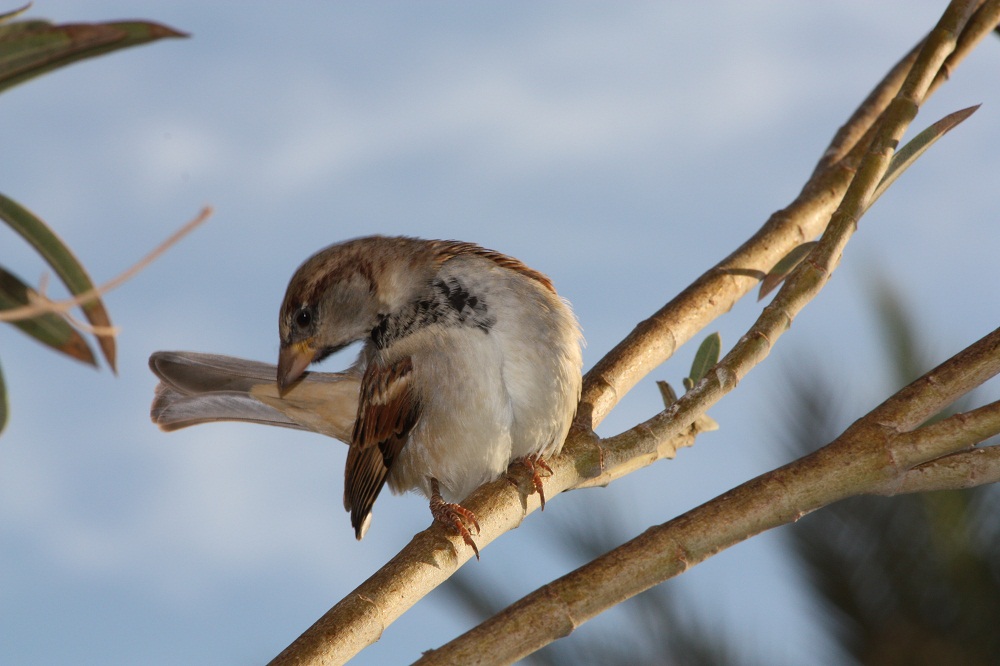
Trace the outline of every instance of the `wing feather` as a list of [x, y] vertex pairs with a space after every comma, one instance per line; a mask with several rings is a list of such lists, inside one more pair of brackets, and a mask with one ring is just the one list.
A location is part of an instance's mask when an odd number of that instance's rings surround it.
[[345, 509], [351, 512], [351, 520], [359, 541], [365, 534], [374, 502], [383, 487], [394, 460], [405, 444], [408, 436], [419, 417], [419, 404], [413, 385], [413, 364], [409, 356], [390, 364], [384, 364], [374, 361], [369, 364], [362, 379], [358, 413], [348, 454], [345, 472]]

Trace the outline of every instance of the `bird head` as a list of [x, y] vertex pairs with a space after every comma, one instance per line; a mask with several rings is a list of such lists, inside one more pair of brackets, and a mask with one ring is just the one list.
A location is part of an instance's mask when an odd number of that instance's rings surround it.
[[329, 247], [310, 258], [296, 271], [286, 291], [279, 318], [280, 349], [277, 376], [278, 387], [282, 393], [302, 375], [310, 364], [317, 362], [350, 344], [367, 337], [378, 323], [380, 306], [371, 261], [359, 253], [356, 241]]

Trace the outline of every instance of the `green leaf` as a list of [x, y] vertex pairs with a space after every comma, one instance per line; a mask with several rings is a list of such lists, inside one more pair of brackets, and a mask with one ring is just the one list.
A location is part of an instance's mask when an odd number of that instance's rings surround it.
[[716, 365], [720, 357], [721, 345], [721, 337], [719, 333], [715, 332], [704, 339], [695, 355], [690, 372], [690, 378], [692, 385], [703, 379], [710, 369]]
[[27, 11], [31, 7], [32, 3], [30, 2], [17, 9], [7, 12], [0, 14], [0, 23], [5, 22]]
[[47, 21], [30, 20], [0, 24], [0, 91], [52, 70], [87, 58], [169, 37], [186, 37], [187, 35], [164, 25], [144, 21], [54, 25]]
[[[73, 358], [96, 366], [96, 360], [84, 337], [63, 317], [55, 313], [47, 313], [34, 318], [10, 322], [25, 333], [46, 345]], [[29, 294], [37, 293], [16, 276], [0, 267], [0, 312], [29, 304]]]
[[2, 373], [2, 369], [0, 369], [0, 433], [1, 435], [6, 426], [9, 418], [9, 406], [6, 388]]
[[778, 262], [764, 278], [761, 282], [758, 297], [758, 302], [776, 288], [812, 250], [818, 243], [818, 241], [810, 241], [796, 246]]
[[656, 383], [660, 391], [662, 399], [666, 408], [668, 408], [678, 400], [676, 393], [672, 387], [667, 381], [657, 380]]
[[[72, 253], [47, 225], [29, 211], [7, 197], [0, 195], [0, 217], [35, 248], [51, 266], [73, 295], [79, 295], [94, 289], [93, 284], [87, 272]], [[91, 299], [80, 307], [92, 326], [110, 327], [111, 321], [99, 296], [95, 296]], [[112, 335], [105, 334], [96, 336], [102, 352], [110, 367], [114, 372], [116, 351], [115, 341]]]
[[932, 145], [939, 139], [974, 113], [981, 105], [975, 105], [948, 115], [933, 124], [921, 132], [895, 153], [886, 172], [867, 205], [869, 209], [891, 184]]

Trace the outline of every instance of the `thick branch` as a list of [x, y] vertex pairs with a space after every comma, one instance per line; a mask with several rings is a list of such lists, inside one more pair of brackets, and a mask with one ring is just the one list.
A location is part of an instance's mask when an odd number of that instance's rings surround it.
[[[977, 472], [978, 482], [990, 482], [1000, 474], [1000, 447], [989, 447], [977, 458], [968, 453], [952, 460], [913, 461], [930, 464], [919, 473], [896, 465], [915, 444], [909, 433], [888, 434], [875, 409], [827, 446], [786, 466], [750, 481], [662, 525], [651, 528], [638, 537], [536, 591], [439, 649], [427, 653], [416, 663], [428, 666], [443, 664], [508, 664], [520, 659], [618, 603], [680, 573], [720, 551], [768, 529], [797, 520], [801, 516], [846, 497], [868, 493], [891, 494], [940, 483], [958, 470]], [[982, 375], [977, 366], [988, 363], [1000, 373], [1000, 328], [915, 382], [937, 384], [949, 395], [962, 385], [963, 374]], [[937, 442], [937, 450], [953, 450], [1000, 433], [1000, 411], [995, 403], [924, 430], [949, 439]], [[960, 487], [972, 485], [968, 477], [962, 477]]]
[[[346, 662], [365, 646], [378, 640], [385, 629], [424, 595], [445, 581], [471, 556], [471, 551], [457, 537], [435, 524], [414, 537], [393, 559], [336, 605], [270, 663], [275, 664], [340, 664]], [[481, 549], [498, 536], [519, 526], [525, 517], [539, 506], [537, 494], [525, 495], [504, 478], [481, 487], [461, 504], [476, 513], [482, 530], [475, 540]], [[716, 427], [712, 419], [705, 419], [692, 427], [684, 434], [662, 444], [660, 451], [663, 456], [671, 458], [677, 449], [692, 445], [700, 427], [709, 430]], [[563, 486], [577, 478], [571, 465], [553, 463], [553, 476], [546, 480], [546, 490], [557, 484]], [[621, 470], [609, 470], [593, 481], [617, 479]], [[651, 456], [645, 463], [654, 462], [656, 458]]]

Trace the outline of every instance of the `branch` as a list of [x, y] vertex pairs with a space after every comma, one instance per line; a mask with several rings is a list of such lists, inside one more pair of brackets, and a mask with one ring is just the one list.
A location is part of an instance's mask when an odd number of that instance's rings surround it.
[[[768, 529], [796, 520], [807, 513], [849, 496], [869, 493], [888, 494], [945, 487], [942, 482], [960, 472], [977, 472], [977, 478], [961, 477], [958, 488], [1000, 479], [1000, 446], [933, 461], [926, 457], [966, 447], [1000, 432], [1000, 402], [910, 433], [899, 427], [924, 411], [920, 403], [897, 413], [899, 423], [887, 423], [880, 419], [887, 405], [903, 402], [910, 391], [931, 385], [942, 387], [939, 409], [946, 396], [959, 396], [970, 374], [980, 382], [1000, 372], [1000, 328], [992, 333], [932, 371], [865, 416], [827, 446], [792, 463], [750, 481], [662, 525], [651, 528], [638, 537], [536, 591], [441, 648], [427, 653], [416, 664], [508, 664], [565, 635], [601, 612], [661, 582], [679, 574], [720, 551]], [[899, 460], [910, 459], [911, 467], [900, 467]], [[930, 446], [930, 437], [940, 437]]]
[[[730, 353], [708, 381], [704, 381], [671, 409], [619, 436], [601, 441], [592, 431], [629, 389], [708, 323], [730, 309], [779, 260], [794, 247], [820, 234], [843, 197], [868, 146], [859, 142], [847, 149], [846, 144], [836, 149], [847, 152], [841, 160], [816, 171], [790, 206], [774, 214], [750, 240], [699, 278], [672, 301], [641, 324], [586, 374], [577, 427], [570, 435], [563, 454], [549, 463], [554, 473], [546, 482], [546, 493], [551, 499], [563, 490], [610, 480], [639, 465], [637, 455], [650, 462], [686, 443], [706, 423], [702, 418], [705, 410], [733, 387], [744, 373], [765, 355], [773, 341], [759, 336], [744, 340], [738, 354]], [[459, 539], [436, 525], [416, 535], [387, 565], [337, 604], [270, 663], [277, 664], [341, 664], [381, 637], [386, 627], [471, 557]], [[851, 212], [873, 187], [875, 169], [871, 169], [837, 231], [831, 233], [823, 255], [810, 260], [805, 279], [792, 277], [765, 312], [775, 319], [759, 330], [775, 330], [774, 340], [809, 297], [810, 279], [823, 286], [856, 222]], [[461, 503], [476, 514], [482, 527], [477, 542], [481, 549], [502, 533], [519, 525], [526, 515], [538, 508], [537, 495], [525, 496], [503, 479], [481, 487]], [[947, 55], [961, 21], [952, 21], [954, 28], [945, 34], [944, 47], [937, 29], [928, 36], [935, 58], [922, 60], [924, 79], [937, 81], [941, 53]], [[881, 108], [897, 96], [903, 75], [915, 68], [905, 60], [868, 96], [875, 108]], [[732, 518], [710, 530], [698, 527], [724, 542], [734, 543], [773, 525], [755, 525], [749, 530]], [[868, 111], [856, 117], [860, 136], [866, 136], [877, 116]], [[767, 498], [757, 508], [758, 513], [782, 506]], [[921, 86], [917, 86], [903, 99], [922, 100]], [[905, 127], [912, 114], [903, 113], [896, 130]], [[982, 36], [964, 41], [969, 49]], [[959, 59], [953, 54], [947, 66], [954, 67]], [[734, 515], [752, 515], [747, 506]], [[885, 157], [884, 151], [877, 151], [872, 161]], [[675, 553], [676, 543], [664, 546]], [[800, 515], [792, 510], [787, 521]], [[678, 563], [693, 561], [683, 555]], [[646, 588], [658, 581], [646, 580]]]
[[[212, 213], [211, 207], [205, 207], [200, 211], [199, 215], [184, 225], [132, 266], [106, 283], [67, 299], [54, 301], [44, 295], [44, 285], [40, 285], [38, 294], [30, 294], [28, 298], [34, 301], [29, 305], [0, 311], [0, 322], [9, 322], [29, 319], [48, 313], [52, 313], [66, 317], [67, 313], [74, 308], [85, 304], [121, 286], [154, 261], [182, 238], [208, 219]], [[99, 335], [116, 335], [118, 331], [117, 327], [90, 326], [74, 319], [67, 317], [70, 322], [78, 328]]]
[[872, 494], [887, 495], [946, 490], [965, 489], [993, 483], [1000, 482], [1000, 446], [990, 446], [957, 453], [919, 466], [907, 472], [893, 488], [884, 490], [874, 489]]
[[[958, 468], [967, 467], [979, 481], [968, 486], [954, 485], [949, 487], [969, 487], [991, 481], [984, 481], [1000, 471], [991, 471], [990, 465], [1000, 464], [978, 455], [965, 455], [982, 453], [985, 449], [972, 452], [969, 448], [1000, 432], [1000, 400], [969, 412], [956, 414], [943, 420], [895, 437], [900, 452], [892, 463], [904, 472], [898, 483], [906, 484], [905, 491], [889, 485], [872, 491], [886, 496], [901, 492], [914, 492], [919, 484], [939, 484], [947, 480], [954, 481], [954, 475]], [[986, 379], [985, 372], [1000, 372], [998, 368], [987, 359], [973, 360], [968, 364], [983, 372], [970, 372], [980, 383]], [[948, 384], [957, 388], [958, 380]]]
[[791, 274], [771, 303], [767, 305], [754, 325], [712, 371], [671, 407], [625, 433], [603, 440], [601, 455], [605, 464], [614, 465], [646, 452], [647, 448], [676, 435], [736, 386], [743, 377], [766, 357], [777, 340], [791, 325], [797, 315], [823, 288], [837, 266], [846, 244], [856, 229], [858, 220], [867, 208], [872, 195], [885, 173], [894, 150], [916, 112], [937, 72], [953, 49], [962, 26], [971, 11], [971, 5], [954, 10], [954, 2], [934, 30], [927, 38], [898, 94], [886, 109], [871, 144], [841, 203], [816, 247]]
[[[471, 550], [437, 524], [420, 532], [389, 562], [325, 614], [270, 663], [273, 664], [341, 664], [347, 661], [363, 648], [379, 639], [385, 629], [422, 597], [449, 578], [470, 556]], [[494, 539], [519, 525], [528, 514], [538, 507], [537, 494], [526, 496], [504, 478], [480, 487], [461, 504], [476, 513], [481, 529], [476, 541], [481, 550]], [[670, 457], [678, 449], [692, 444], [701, 426], [708, 430], [716, 427], [712, 419], [705, 419], [661, 446], [662, 455]], [[561, 458], [551, 463], [554, 475], [546, 480], [547, 489], [557, 480], [562, 486], [575, 476], [571, 463]], [[611, 470], [603, 480], [617, 478], [619, 470]], [[654, 461], [652, 454], [646, 461]]]
[[[836, 135], [796, 199], [785, 208], [774, 213], [754, 236], [704, 274], [652, 316], [638, 324], [629, 335], [596, 364], [585, 378], [579, 417], [594, 429], [632, 387], [711, 321], [729, 311], [782, 258], [796, 246], [820, 235], [839, 204], [869, 143], [875, 123], [898, 92], [904, 78], [908, 75], [922, 41], [885, 76]], [[997, 24], [1000, 13], [1000, 1], [983, 2], [961, 32], [957, 46], [948, 57], [943, 67], [930, 73], [934, 80], [925, 96], [932, 94], [968, 54]]]

